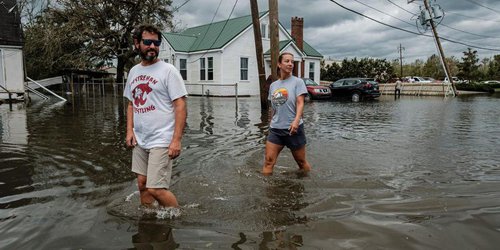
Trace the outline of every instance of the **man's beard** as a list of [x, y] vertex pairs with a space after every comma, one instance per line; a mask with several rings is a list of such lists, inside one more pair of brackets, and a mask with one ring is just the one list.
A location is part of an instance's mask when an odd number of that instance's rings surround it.
[[[150, 48], [145, 51], [141, 50], [140, 53], [141, 58], [146, 61], [151, 62], [155, 60], [158, 56], [158, 52], [155, 50], [151, 48]], [[149, 55], [149, 52], [152, 51], [156, 53], [153, 55]]]

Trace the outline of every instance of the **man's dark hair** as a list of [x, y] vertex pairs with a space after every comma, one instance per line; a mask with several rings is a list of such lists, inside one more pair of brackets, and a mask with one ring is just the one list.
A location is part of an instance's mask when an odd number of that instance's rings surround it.
[[136, 27], [135, 28], [133, 32], [133, 39], [136, 39], [139, 43], [142, 39], [142, 33], [145, 31], [158, 34], [158, 40], [162, 41], [162, 35], [159, 29], [155, 26], [148, 24], [143, 24]]

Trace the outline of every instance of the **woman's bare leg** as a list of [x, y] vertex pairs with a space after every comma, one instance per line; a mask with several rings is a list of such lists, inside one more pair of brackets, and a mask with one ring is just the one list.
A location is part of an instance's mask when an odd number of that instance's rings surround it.
[[268, 141], [266, 141], [265, 157], [264, 164], [262, 171], [262, 174], [267, 175], [271, 175], [273, 172], [273, 168], [276, 162], [278, 156], [284, 147], [283, 145], [280, 145], [272, 143]]
[[306, 149], [305, 144], [304, 146], [298, 149], [294, 150], [292, 150], [292, 154], [294, 158], [300, 169], [304, 171], [304, 172], [308, 172], [311, 170], [311, 166], [310, 165], [306, 159]]

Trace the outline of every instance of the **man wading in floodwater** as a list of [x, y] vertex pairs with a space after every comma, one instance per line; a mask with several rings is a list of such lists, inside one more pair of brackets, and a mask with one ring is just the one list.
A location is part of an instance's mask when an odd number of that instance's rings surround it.
[[161, 33], [156, 27], [149, 25], [141, 25], [134, 30], [133, 38], [135, 48], [141, 57], [141, 62], [130, 70], [124, 92], [124, 96], [130, 100], [127, 110], [127, 123], [126, 144], [130, 147], [134, 147], [132, 159], [132, 171], [136, 172], [141, 204], [151, 206], [155, 199], [162, 207], [178, 207], [178, 202], [173, 193], [169, 190], [172, 170], [172, 160], [180, 155], [181, 147], [181, 140], [187, 117], [186, 100], [187, 92], [182, 77], [175, 67], [158, 59], [159, 49], [161, 42]]

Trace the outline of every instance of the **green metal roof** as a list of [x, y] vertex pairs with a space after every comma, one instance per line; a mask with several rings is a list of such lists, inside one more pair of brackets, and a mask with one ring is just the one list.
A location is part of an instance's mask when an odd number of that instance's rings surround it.
[[[303, 47], [304, 45], [303, 51], [307, 56], [316, 57], [323, 57], [323, 55], [321, 54], [306, 42], [304, 41]], [[279, 42], [279, 51], [283, 50], [283, 49], [291, 43], [294, 43], [294, 40], [288, 39], [290, 40], [283, 40]], [[270, 55], [270, 50], [269, 50], [265, 52], [264, 55]]]
[[[180, 33], [166, 33], [165, 37], [167, 40], [176, 51], [187, 52], [193, 52], [214, 49], [219, 49], [223, 47], [252, 24], [252, 19], [251, 14], [247, 16], [245, 16], [204, 25], [187, 29]], [[261, 17], [268, 13], [267, 11], [259, 13], [259, 17]]]
[[166, 39], [176, 51], [181, 52], [189, 52], [191, 47], [197, 39], [198, 38], [194, 36], [190, 36], [174, 33], [164, 33], [164, 36]]
[[[286, 46], [292, 42], [294, 40], [287, 39], [289, 40], [285, 40], [279, 41], [279, 51], [283, 50]], [[270, 55], [270, 49], [263, 54], [265, 55]]]
[[[164, 33], [164, 36], [176, 52], [192, 52], [215, 49], [219, 49], [223, 47], [246, 29], [252, 24], [252, 19], [251, 15], [244, 16], [209, 24], [190, 28], [180, 33]], [[303, 51], [307, 56], [318, 57], [323, 57], [318, 51], [311, 47], [308, 43], [304, 41], [304, 46]], [[280, 51], [290, 43], [295, 41], [292, 40], [279, 41]], [[267, 14], [268, 11], [259, 13], [260, 18]], [[268, 50], [265, 54], [269, 54]]]
[[323, 58], [323, 55], [316, 50], [306, 42], [304, 40], [303, 42], [303, 52], [308, 56], [315, 57], [319, 57]]

